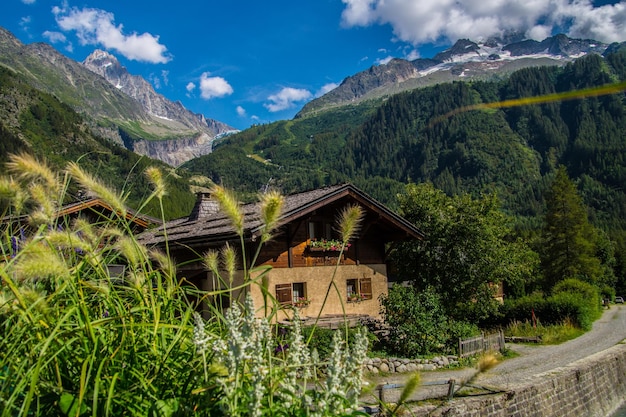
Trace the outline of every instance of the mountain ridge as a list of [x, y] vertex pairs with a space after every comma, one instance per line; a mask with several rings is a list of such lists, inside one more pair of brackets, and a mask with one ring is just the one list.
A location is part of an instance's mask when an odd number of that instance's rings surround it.
[[319, 111], [347, 104], [354, 104], [365, 100], [379, 98], [411, 89], [460, 80], [484, 80], [500, 74], [509, 73], [521, 68], [548, 65], [563, 65], [589, 53], [603, 54], [611, 45], [588, 39], [573, 39], [561, 34], [538, 41], [523, 38], [519, 33], [511, 32], [499, 38], [493, 37], [481, 42], [477, 42], [467, 39], [460, 39], [450, 48], [437, 54], [431, 58], [419, 58], [410, 61], [399, 58], [394, 58], [386, 64], [376, 65], [351, 76], [346, 77], [338, 87], [322, 96], [306, 104], [295, 117], [303, 117]]

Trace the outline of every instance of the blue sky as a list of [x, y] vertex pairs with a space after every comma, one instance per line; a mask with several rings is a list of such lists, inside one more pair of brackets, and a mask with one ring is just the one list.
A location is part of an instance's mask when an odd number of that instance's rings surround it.
[[502, 31], [512, 29], [524, 31], [528, 37], [540, 40], [558, 31], [577, 38], [590, 38], [605, 42], [626, 41], [626, 1], [550, 0], [280, 0], [273, 1], [223, 0], [127, 0], [3, 0], [0, 26], [9, 30], [24, 43], [47, 42], [72, 59], [82, 61], [95, 49], [102, 49], [114, 54], [131, 73], [142, 76], [153, 84], [156, 90], [171, 100], [180, 100], [188, 109], [240, 129], [259, 123], [292, 118], [305, 103], [338, 85], [344, 78], [395, 57], [409, 59], [432, 56], [460, 38], [481, 39]]

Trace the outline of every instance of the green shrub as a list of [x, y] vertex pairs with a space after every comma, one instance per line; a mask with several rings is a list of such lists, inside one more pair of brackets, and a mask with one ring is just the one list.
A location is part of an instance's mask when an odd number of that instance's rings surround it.
[[565, 292], [560, 292], [552, 296], [547, 300], [545, 313], [552, 317], [550, 323], [555, 324], [568, 318], [573, 321], [573, 324], [584, 330], [590, 330], [593, 323], [600, 315], [599, 300], [597, 296], [591, 300], [583, 298], [580, 294]]
[[599, 289], [595, 286], [586, 282], [576, 279], [571, 278], [559, 282], [552, 288], [552, 294], [565, 293], [578, 294], [584, 299], [599, 306]]
[[451, 320], [448, 322], [447, 333], [447, 339], [445, 345], [445, 353], [454, 354], [458, 354], [458, 345], [459, 339], [464, 339], [479, 335], [481, 332], [476, 324], [466, 322]]
[[458, 338], [465, 338], [481, 334], [477, 325], [452, 319], [447, 316], [441, 304], [439, 296], [430, 288], [424, 291], [419, 291], [413, 287], [394, 285], [386, 296], [381, 297], [382, 310], [385, 323], [390, 327], [390, 333], [387, 339], [389, 346], [381, 346], [377, 349], [405, 357], [414, 357], [442, 353], [458, 353]]
[[515, 300], [507, 300], [501, 308], [503, 319], [503, 325], [513, 322], [521, 322], [538, 320], [545, 325], [556, 325], [569, 320], [576, 326], [584, 330], [590, 329], [592, 323], [600, 316], [600, 302], [598, 290], [589, 284], [576, 280], [566, 280], [554, 287], [553, 295], [545, 298], [543, 294], [537, 293]]

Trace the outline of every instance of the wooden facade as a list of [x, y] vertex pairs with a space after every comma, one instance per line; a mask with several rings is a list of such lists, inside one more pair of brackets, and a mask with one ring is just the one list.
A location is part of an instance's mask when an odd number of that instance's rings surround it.
[[[260, 248], [256, 266], [271, 266], [265, 285], [283, 308], [278, 320], [289, 316], [295, 307], [301, 316], [334, 315], [361, 315], [378, 316], [380, 308], [378, 298], [387, 291], [386, 249], [388, 243], [408, 239], [419, 239], [422, 235], [415, 227], [351, 185], [346, 184], [285, 197], [284, 210], [272, 239]], [[201, 289], [209, 291], [217, 288], [216, 279], [203, 267], [197, 256], [211, 249], [218, 249], [228, 242], [238, 249], [238, 240], [224, 215], [213, 204], [208, 195], [200, 195], [190, 218], [176, 220], [165, 225], [170, 253], [181, 267], [178, 273]], [[335, 230], [335, 221], [338, 215], [348, 204], [359, 204], [366, 212], [359, 232], [343, 252], [313, 247], [312, 242], [323, 239], [340, 239]], [[246, 254], [256, 253], [259, 229], [257, 204], [241, 206], [245, 216]], [[159, 228], [139, 236], [148, 245], [165, 246], [166, 236]], [[260, 286], [251, 285], [249, 289], [258, 308], [264, 304]], [[233, 281], [234, 287], [242, 284], [242, 277], [240, 273]], [[220, 299], [221, 305], [228, 305], [228, 300]]]

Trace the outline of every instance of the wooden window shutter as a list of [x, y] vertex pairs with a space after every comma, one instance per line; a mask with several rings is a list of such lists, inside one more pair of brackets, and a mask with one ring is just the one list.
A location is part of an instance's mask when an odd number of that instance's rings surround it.
[[292, 285], [290, 284], [277, 284], [276, 287], [276, 298], [279, 303], [284, 304], [288, 303], [292, 303]]
[[372, 299], [372, 287], [371, 278], [364, 278], [360, 279], [360, 290], [361, 294], [364, 299]]

